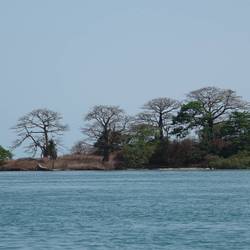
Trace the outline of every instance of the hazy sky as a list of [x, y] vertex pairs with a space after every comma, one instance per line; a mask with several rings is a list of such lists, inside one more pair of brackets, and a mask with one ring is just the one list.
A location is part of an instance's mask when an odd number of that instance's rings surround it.
[[[189, 91], [208, 85], [235, 89], [245, 100], [250, 100], [250, 0], [139, 0], [39, 0], [0, 0], [0, 107], [1, 117], [0, 146], [9, 147], [16, 136], [10, 129], [16, 122], [19, 117], [36, 108], [45, 107], [62, 113], [71, 130], [64, 135], [65, 154], [72, 144], [82, 137], [80, 129], [83, 125], [83, 117], [93, 104], [106, 104], [119, 105], [131, 114], [136, 113], [144, 102], [152, 98], [164, 96], [183, 99]], [[22, 149], [15, 151], [16, 156], [23, 156]]]

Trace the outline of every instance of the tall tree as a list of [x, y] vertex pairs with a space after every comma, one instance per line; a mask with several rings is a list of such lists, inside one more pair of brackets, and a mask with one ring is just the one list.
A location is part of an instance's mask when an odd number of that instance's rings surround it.
[[180, 106], [180, 102], [176, 100], [169, 98], [168, 98], [162, 97], [164, 98], [159, 98], [153, 99], [144, 104], [143, 108], [145, 112], [141, 112], [138, 116], [139, 121], [140, 121], [156, 128], [157, 128], [158, 132], [158, 139], [163, 140], [165, 136], [168, 139], [172, 123], [172, 118], [174, 114], [178, 109]]
[[109, 161], [110, 154], [113, 149], [121, 142], [121, 136], [125, 129], [129, 119], [128, 118], [123, 110], [117, 106], [98, 105], [93, 107], [85, 117], [85, 120], [89, 122], [82, 130], [91, 140], [94, 140], [96, 146], [103, 155], [103, 161]]
[[13, 144], [13, 149], [25, 143], [25, 151], [33, 154], [33, 157], [40, 149], [41, 156], [55, 158], [56, 156], [56, 142], [58, 142], [59, 138], [68, 128], [68, 126], [62, 123], [62, 117], [59, 113], [46, 109], [36, 109], [18, 119], [18, 123], [12, 128], [17, 134], [17, 140]]
[[174, 119], [175, 123], [181, 125], [176, 131], [180, 132], [186, 131], [197, 127], [203, 129], [201, 134], [203, 141], [211, 142], [214, 137], [214, 127], [227, 119], [232, 112], [246, 109], [248, 106], [247, 102], [243, 101], [241, 97], [237, 95], [235, 91], [228, 89], [222, 89], [214, 87], [206, 87], [191, 92], [187, 95], [188, 99], [188, 102], [182, 106], [180, 111]]

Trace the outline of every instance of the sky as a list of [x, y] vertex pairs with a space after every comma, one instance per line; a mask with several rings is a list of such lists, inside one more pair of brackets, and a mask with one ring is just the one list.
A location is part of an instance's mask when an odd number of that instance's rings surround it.
[[[114, 0], [0, 0], [0, 108], [1, 116], [0, 145], [9, 148], [17, 136], [10, 128], [16, 124], [18, 118], [36, 108], [47, 108], [61, 113], [70, 130], [63, 137], [64, 148], [61, 153], [67, 153], [75, 142], [83, 138], [79, 128], [84, 126], [84, 116], [93, 105], [103, 104], [108, 105], [119, 105], [131, 115], [137, 113], [145, 102], [153, 98], [168, 97], [183, 100], [188, 92], [206, 86], [214, 86], [233, 89], [246, 100], [250, 102], [250, 1], [244, 0], [134, 0], [118, 1]], [[27, 156], [21, 148], [14, 151], [15, 157]]]

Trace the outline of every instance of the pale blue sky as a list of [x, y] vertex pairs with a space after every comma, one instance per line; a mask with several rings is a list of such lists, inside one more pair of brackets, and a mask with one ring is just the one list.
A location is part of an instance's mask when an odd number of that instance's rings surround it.
[[[45, 107], [62, 113], [71, 130], [65, 134], [63, 142], [66, 148], [70, 148], [74, 142], [81, 138], [80, 128], [83, 124], [83, 116], [94, 104], [110, 104], [119, 105], [131, 114], [136, 113], [144, 102], [152, 98], [163, 96], [182, 99], [190, 91], [208, 85], [234, 89], [247, 100], [250, 100], [250, 1], [246, 0], [132, 0], [66, 0], [0, 0], [0, 103], [1, 120], [0, 145], [8, 147], [16, 137], [10, 129], [19, 117], [35, 108]], [[16, 156], [23, 156], [21, 148], [15, 152]]]

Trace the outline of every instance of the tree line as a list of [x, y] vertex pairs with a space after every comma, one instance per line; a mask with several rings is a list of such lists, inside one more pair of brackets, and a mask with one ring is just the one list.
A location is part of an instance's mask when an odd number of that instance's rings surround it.
[[[85, 152], [102, 155], [104, 163], [109, 161], [111, 155], [128, 167], [147, 166], [181, 166], [204, 164], [209, 159], [227, 159], [239, 154], [250, 156], [250, 121], [249, 102], [245, 101], [233, 90], [214, 87], [205, 87], [190, 92], [184, 101], [181, 101], [166, 97], [157, 98], [150, 100], [143, 105], [140, 112], [134, 116], [130, 116], [118, 106], [98, 105], [91, 108], [84, 118], [85, 122], [81, 131], [86, 139], [77, 141], [71, 150], [75, 155]], [[70, 128], [63, 122], [63, 118], [59, 113], [46, 109], [37, 109], [19, 118], [17, 124], [12, 128], [18, 136], [13, 145], [13, 149], [25, 144], [25, 151], [34, 155], [38, 153], [43, 157], [55, 159], [62, 134]]]

